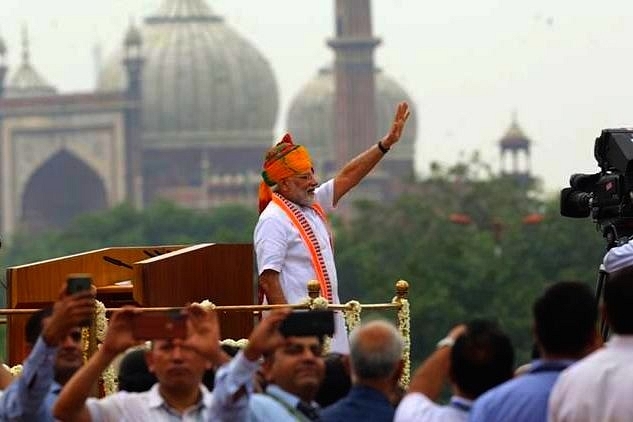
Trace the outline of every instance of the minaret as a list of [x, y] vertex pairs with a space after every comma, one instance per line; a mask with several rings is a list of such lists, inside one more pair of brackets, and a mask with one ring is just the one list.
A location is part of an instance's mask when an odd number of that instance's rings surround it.
[[142, 52], [142, 36], [137, 27], [132, 22], [124, 39], [124, 49], [125, 53], [123, 63], [127, 71], [127, 83], [126, 96], [133, 106], [126, 109], [126, 161], [127, 165], [126, 186], [129, 199], [136, 209], [143, 209], [142, 146], [142, 73], [143, 61]]
[[370, 0], [335, 0], [335, 37], [328, 41], [328, 45], [335, 51], [335, 81], [336, 85], [335, 110], [335, 134], [337, 166], [339, 168], [351, 158], [366, 149], [377, 140], [376, 127], [374, 72], [373, 52], [381, 40], [372, 35]]
[[[530, 177], [530, 140], [523, 132], [518, 124], [516, 112], [513, 112], [512, 121], [510, 126], [499, 142], [501, 163], [501, 174], [512, 176], [521, 182], [527, 182]], [[512, 163], [508, 163], [509, 155], [512, 159]]]

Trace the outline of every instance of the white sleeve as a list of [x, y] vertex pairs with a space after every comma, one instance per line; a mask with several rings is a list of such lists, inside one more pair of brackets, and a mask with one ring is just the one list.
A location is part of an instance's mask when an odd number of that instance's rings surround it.
[[315, 199], [317, 203], [321, 206], [326, 213], [332, 211], [335, 207], [333, 206], [334, 194], [334, 179], [330, 179], [324, 183], [319, 186], [315, 191]]
[[268, 269], [280, 272], [284, 264], [288, 247], [288, 237], [287, 228], [284, 224], [283, 219], [271, 212], [267, 212], [260, 217], [254, 232], [254, 245], [257, 262], [258, 275], [262, 275], [263, 271]]
[[394, 419], [394, 422], [404, 422], [420, 420], [426, 416], [424, 415], [437, 406], [436, 404], [423, 394], [419, 393], [408, 393], [402, 400], [397, 407]]

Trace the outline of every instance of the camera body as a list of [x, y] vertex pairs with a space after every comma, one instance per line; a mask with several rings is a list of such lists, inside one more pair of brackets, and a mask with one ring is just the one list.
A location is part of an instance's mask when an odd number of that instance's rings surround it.
[[600, 172], [593, 174], [573, 174], [570, 179], [570, 187], [561, 190], [560, 212], [562, 216], [574, 218], [583, 218], [591, 216], [592, 220], [602, 229], [603, 235], [608, 239], [610, 243], [633, 234], [633, 129], [627, 128], [620, 129], [604, 129], [599, 137], [595, 140], [594, 155], [600, 168]]

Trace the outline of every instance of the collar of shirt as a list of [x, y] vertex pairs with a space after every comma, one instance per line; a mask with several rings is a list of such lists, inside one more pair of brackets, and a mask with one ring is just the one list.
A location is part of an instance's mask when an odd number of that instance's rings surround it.
[[467, 412], [469, 412], [472, 406], [473, 402], [472, 400], [466, 399], [462, 397], [456, 396], [452, 396], [450, 400], [450, 406], [462, 411]]
[[[173, 409], [164, 399], [160, 393], [159, 388], [159, 383], [156, 383], [148, 392], [148, 406], [151, 408], [155, 408], [164, 407], [168, 409]], [[200, 384], [201, 400], [186, 410], [184, 411], [186, 412], [196, 408], [206, 407], [207, 409], [211, 407], [212, 401], [212, 395], [204, 385]]]
[[605, 345], [609, 348], [622, 349], [628, 349], [633, 348], [633, 335], [623, 335], [613, 334]]
[[59, 395], [59, 394], [61, 391], [62, 387], [60, 384], [55, 381], [54, 380], [50, 387], [49, 392], [50, 394]]
[[[289, 393], [282, 389], [278, 385], [272, 384], [266, 387], [266, 394], [273, 396], [278, 399], [281, 400], [293, 408], [296, 408], [301, 399], [293, 394]], [[318, 404], [313, 401], [309, 404], [318, 408], [319, 408]]]
[[532, 361], [528, 374], [529, 373], [548, 372], [560, 372], [576, 361], [569, 359], [565, 359], [547, 360], [540, 359]]
[[349, 393], [348, 397], [352, 398], [355, 397], [361, 397], [366, 400], [368, 399], [374, 401], [380, 401], [389, 403], [393, 408], [393, 406], [387, 397], [380, 391], [370, 387], [363, 385], [353, 385]]

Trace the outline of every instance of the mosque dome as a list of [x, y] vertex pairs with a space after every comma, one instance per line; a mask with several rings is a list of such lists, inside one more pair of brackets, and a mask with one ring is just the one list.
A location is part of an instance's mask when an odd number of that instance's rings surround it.
[[[26, 28], [24, 28], [22, 35], [22, 63], [10, 78], [5, 91], [4, 96], [8, 98], [25, 97], [35, 97], [51, 95], [55, 95], [58, 91], [45, 80], [30, 62], [29, 42]], [[2, 42], [0, 46], [6, 54], [6, 48]]]
[[515, 150], [518, 149], [528, 149], [531, 141], [524, 133], [519, 125], [517, 121], [516, 115], [514, 115], [510, 126], [504, 135], [499, 142], [500, 147], [503, 149]]
[[[278, 97], [276, 81], [270, 64], [258, 50], [214, 13], [203, 0], [165, 0], [162, 6], [154, 15], [147, 17], [141, 30], [143, 66], [142, 73], [143, 131], [145, 145], [253, 143], [269, 146], [278, 110]], [[124, 89], [126, 81], [123, 49], [108, 61], [99, 74], [98, 89], [103, 91]], [[134, 41], [140, 44], [137, 34], [133, 34]], [[129, 32], [125, 43], [131, 41]]]
[[[315, 159], [316, 163], [335, 161], [336, 148], [334, 147], [335, 131], [334, 107], [335, 99], [335, 78], [331, 68], [324, 68], [319, 71], [317, 76], [307, 83], [291, 103], [288, 114], [287, 127], [296, 142], [308, 146], [311, 154]], [[375, 73], [375, 113], [377, 137], [382, 136], [388, 132], [398, 103], [405, 100], [410, 104], [411, 114], [407, 126], [397, 147], [389, 153], [388, 159], [413, 160], [417, 125], [415, 108], [410, 98], [401, 86], [381, 71], [376, 68]]]

